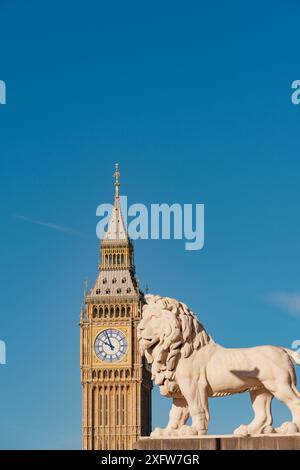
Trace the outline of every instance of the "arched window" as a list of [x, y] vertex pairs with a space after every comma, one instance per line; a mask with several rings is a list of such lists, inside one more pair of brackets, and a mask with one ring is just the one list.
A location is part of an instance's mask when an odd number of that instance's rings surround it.
[[112, 279], [112, 283], [115, 284], [117, 280], [115, 277]]
[[113, 317], [114, 315], [114, 307], [111, 307], [110, 310], [110, 317]]
[[117, 263], [119, 266], [120, 262], [120, 254], [117, 254]]
[[116, 425], [119, 425], [120, 423], [120, 404], [118, 390], [117, 388], [116, 393], [117, 391], [116, 402]]
[[125, 308], [126, 307], [122, 306], [121, 311], [121, 317], [125, 317]]
[[115, 313], [116, 311], [116, 317], [119, 317], [120, 311], [119, 307], [117, 305], [116, 309]]
[[104, 425], [107, 425], [108, 423], [108, 413], [109, 401], [109, 397], [107, 387], [105, 387], [106, 391], [105, 389], [105, 399], [104, 408], [105, 412], [104, 417]]
[[124, 388], [122, 385], [121, 390], [121, 421], [121, 425], [124, 425], [125, 423], [125, 399]]
[[98, 313], [97, 309], [95, 306], [93, 309], [93, 318], [96, 318]]
[[110, 289], [108, 287], [106, 290], [106, 294], [110, 294]]
[[103, 423], [103, 416], [102, 399], [102, 391], [100, 387], [99, 392], [99, 412], [100, 410], [99, 417], [99, 425], [101, 426]]
[[121, 264], [124, 265], [124, 254], [121, 254]]
[[122, 279], [122, 283], [126, 283], [126, 277], [123, 277]]
[[127, 316], [130, 316], [131, 310], [129, 306], [127, 308]]
[[120, 294], [121, 292], [121, 288], [117, 288], [117, 294]]
[[110, 253], [109, 258], [109, 265], [113, 264], [112, 263], [112, 256]]
[[116, 256], [114, 253], [113, 258], [113, 265], [117, 264], [116, 263]]
[[131, 288], [129, 286], [127, 289], [127, 293], [130, 293], [131, 292]]
[[99, 312], [99, 316], [102, 317], [103, 317], [103, 309], [104, 308], [100, 307]]
[[105, 311], [105, 315], [104, 315], [107, 319], [108, 316], [108, 312], [109, 314], [108, 309], [106, 306]]

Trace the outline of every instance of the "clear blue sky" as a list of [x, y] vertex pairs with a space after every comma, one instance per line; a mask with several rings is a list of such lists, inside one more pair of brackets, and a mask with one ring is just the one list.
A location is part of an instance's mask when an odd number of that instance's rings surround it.
[[[81, 448], [81, 392], [79, 370], [79, 314], [84, 277], [94, 280], [97, 271], [98, 241], [95, 234], [97, 204], [113, 200], [112, 176], [114, 162], [119, 161], [122, 178], [121, 192], [128, 195], [130, 202], [204, 203], [206, 209], [205, 248], [197, 252], [185, 251], [183, 241], [139, 241], [135, 243], [137, 272], [142, 286], [148, 283], [152, 292], [181, 298], [195, 311], [213, 337], [223, 345], [237, 347], [261, 344], [276, 344], [290, 347], [293, 340], [300, 339], [299, 186], [300, 158], [300, 106], [291, 105], [291, 82], [300, 78], [299, 53], [300, 36], [299, 23], [300, 6], [297, 0], [241, 2], [237, 1], [151, 1], [43, 1], [1, 0], [0, 77], [7, 85], [7, 105], [0, 106], [1, 296], [0, 338], [7, 342], [7, 366], [0, 366], [0, 448]], [[251, 416], [250, 398], [246, 395], [212, 401], [211, 433], [228, 433]], [[153, 425], [166, 424], [170, 402], [155, 391]], [[288, 419], [289, 413], [280, 405], [275, 405], [276, 424]], [[286, 293], [285, 302], [276, 302], [276, 294]], [[62, 232], [48, 223], [67, 228]]]

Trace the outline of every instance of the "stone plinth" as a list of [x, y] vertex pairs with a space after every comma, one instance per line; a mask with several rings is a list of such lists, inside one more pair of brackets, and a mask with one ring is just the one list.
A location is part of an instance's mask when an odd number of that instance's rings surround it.
[[278, 435], [274, 434], [266, 435], [243, 437], [239, 437], [228, 435], [211, 435], [194, 438], [189, 437], [175, 438], [156, 438], [144, 437], [139, 439], [134, 445], [134, 449], [139, 450], [154, 450], [158, 451], [165, 450], [300, 450], [300, 433], [293, 435]]

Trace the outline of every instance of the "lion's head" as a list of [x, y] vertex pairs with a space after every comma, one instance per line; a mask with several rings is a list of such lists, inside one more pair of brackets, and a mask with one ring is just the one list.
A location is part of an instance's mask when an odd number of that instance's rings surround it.
[[138, 326], [138, 336], [141, 353], [145, 355], [147, 360], [152, 366], [152, 377], [155, 381], [155, 383], [161, 386], [161, 394], [168, 395], [178, 392], [178, 388], [175, 381], [175, 374], [177, 363], [180, 357], [189, 357], [193, 351], [201, 348], [212, 340], [203, 327], [198, 321], [194, 313], [189, 310], [187, 306], [183, 303], [171, 298], [154, 295], [146, 295], [145, 299], [147, 303], [143, 306], [142, 319]]

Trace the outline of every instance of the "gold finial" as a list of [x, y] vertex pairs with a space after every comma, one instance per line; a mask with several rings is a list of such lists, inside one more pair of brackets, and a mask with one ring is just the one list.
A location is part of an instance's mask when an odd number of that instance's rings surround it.
[[120, 175], [118, 163], [116, 163], [115, 166], [115, 172], [113, 176], [115, 179], [115, 196], [118, 197], [119, 197], [119, 185], [120, 187], [119, 179]]

